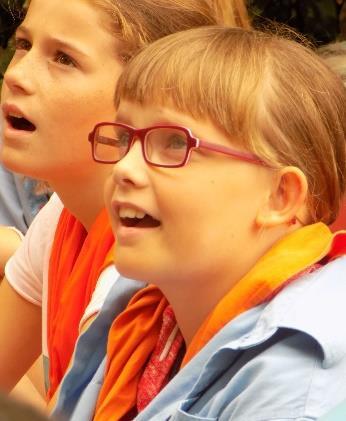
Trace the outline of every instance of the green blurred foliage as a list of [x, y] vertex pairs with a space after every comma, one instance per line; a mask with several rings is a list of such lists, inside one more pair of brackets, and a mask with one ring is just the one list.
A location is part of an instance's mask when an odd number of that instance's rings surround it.
[[285, 24], [295, 29], [306, 36], [316, 44], [320, 45], [334, 41], [338, 38], [342, 37], [342, 27], [344, 26], [342, 9], [345, 4], [345, 0], [248, 0], [249, 9], [254, 18], [254, 23], [261, 26], [266, 24], [266, 20], [268, 19]]
[[3, 75], [12, 56], [12, 50], [11, 48], [3, 49], [0, 46], [0, 87], [1, 85]]
[[25, 0], [0, 0], [0, 84], [1, 86], [2, 78], [3, 74], [12, 56], [12, 49], [9, 41], [17, 26], [21, 22], [23, 15], [22, 7]]
[[0, 48], [6, 48], [9, 40], [15, 29], [23, 17], [23, 13], [22, 9], [24, 0], [0, 0]]

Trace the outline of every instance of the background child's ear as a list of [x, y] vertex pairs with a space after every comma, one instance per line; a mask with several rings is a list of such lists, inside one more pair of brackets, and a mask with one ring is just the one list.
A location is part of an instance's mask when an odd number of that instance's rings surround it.
[[275, 175], [273, 181], [273, 185], [267, 200], [263, 207], [258, 212], [256, 220], [257, 224], [262, 227], [272, 227], [284, 224], [290, 225], [294, 224], [297, 219], [301, 221], [301, 215], [306, 213], [306, 202], [308, 190], [308, 185], [306, 176], [298, 167], [288, 166], [278, 171]]

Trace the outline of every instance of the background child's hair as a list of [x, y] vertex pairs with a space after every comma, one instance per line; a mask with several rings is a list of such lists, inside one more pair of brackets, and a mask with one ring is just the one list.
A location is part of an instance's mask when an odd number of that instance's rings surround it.
[[341, 81], [316, 54], [300, 44], [272, 34], [248, 30], [214, 27], [205, 27], [174, 34], [156, 42], [135, 57], [119, 80], [115, 98], [117, 107], [121, 98], [146, 104], [171, 106], [198, 119], [209, 119], [231, 138], [235, 144], [240, 144], [279, 168], [288, 165], [299, 167], [306, 175], [309, 187], [308, 204], [311, 222], [320, 221], [331, 223], [336, 217], [345, 187], [346, 155], [346, 93]]
[[344, 85], [346, 85], [346, 41], [341, 41], [339, 42], [331, 43], [319, 48], [316, 52], [323, 58], [324, 58], [328, 65], [336, 72], [340, 75], [343, 81]]
[[196, 27], [209, 25], [224, 24], [233, 27], [251, 28], [246, 7], [243, 0], [125, 0], [93, 0], [91, 4], [103, 10], [109, 17], [108, 21], [110, 31], [125, 41], [125, 54], [132, 55], [140, 48], [156, 40], [172, 33]]

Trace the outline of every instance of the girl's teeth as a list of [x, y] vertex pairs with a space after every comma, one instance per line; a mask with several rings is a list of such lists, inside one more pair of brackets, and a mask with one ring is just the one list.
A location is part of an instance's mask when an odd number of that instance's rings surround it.
[[145, 213], [141, 211], [130, 208], [120, 208], [119, 210], [119, 214], [120, 218], [133, 218], [142, 219], [145, 217]]

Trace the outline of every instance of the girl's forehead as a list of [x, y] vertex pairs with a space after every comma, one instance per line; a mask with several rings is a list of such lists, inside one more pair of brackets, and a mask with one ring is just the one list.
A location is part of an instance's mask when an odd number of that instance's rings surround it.
[[87, 0], [75, 0], [68, 2], [62, 7], [60, 0], [32, 0], [29, 5], [24, 22], [26, 26], [30, 26], [30, 29], [40, 29], [54, 33], [59, 33], [64, 32], [68, 34], [77, 36], [79, 32], [82, 37], [87, 29], [92, 32], [101, 26], [103, 14], [100, 9]]
[[180, 111], [169, 101], [158, 104], [153, 101], [148, 101], [145, 103], [133, 100], [121, 99], [117, 111], [117, 119], [118, 119], [129, 124], [131, 123], [138, 127], [142, 127], [160, 123], [170, 123], [175, 124], [179, 123], [183, 125], [182, 121], [187, 125], [193, 121], [193, 118], [186, 113]]
[[96, 62], [102, 60], [103, 56], [116, 57], [120, 51], [124, 48], [105, 22], [105, 12], [88, 0], [75, 0], [64, 3], [62, 8], [60, 0], [32, 0], [30, 4], [25, 18], [19, 29], [25, 28], [30, 41], [36, 42], [48, 43], [55, 40], [63, 41], [65, 44], [69, 44], [76, 49], [81, 50], [84, 55], [89, 56]]
[[148, 102], [144, 104], [137, 102], [124, 99], [120, 101], [116, 114], [116, 120], [136, 128], [142, 128], [164, 124], [180, 126], [190, 129], [194, 136], [207, 140], [219, 142], [226, 145], [235, 144], [228, 134], [218, 125], [209, 118], [197, 118], [173, 105], [171, 101], [167, 101], [167, 103], [162, 105]]

